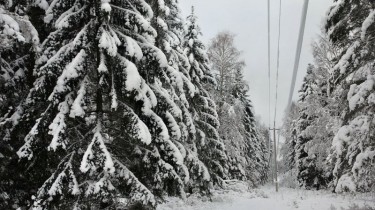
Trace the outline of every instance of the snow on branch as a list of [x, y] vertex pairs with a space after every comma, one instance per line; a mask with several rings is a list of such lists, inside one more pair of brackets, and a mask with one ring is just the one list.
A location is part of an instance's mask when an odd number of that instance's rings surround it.
[[114, 158], [114, 165], [116, 169], [114, 175], [116, 178], [124, 180], [124, 183], [129, 186], [131, 190], [129, 195], [132, 202], [140, 202], [145, 205], [149, 204], [153, 206], [157, 205], [156, 204], [156, 201], [154, 196], [149, 189], [146, 188], [136, 177], [127, 167], [118, 160]]
[[68, 114], [70, 110], [70, 106], [72, 103], [72, 94], [68, 94], [65, 98], [65, 101], [61, 102], [58, 107], [59, 112], [56, 116], [53, 121], [49, 126], [49, 130], [48, 134], [52, 135], [54, 137], [53, 138], [48, 148], [48, 150], [54, 149], [53, 150], [55, 151], [60, 146], [64, 149], [66, 149], [67, 140], [64, 137], [64, 135], [66, 127], [66, 123], [65, 123], [67, 112]]
[[361, 32], [361, 40], [364, 41], [365, 41], [366, 34], [367, 30], [370, 26], [374, 24], [375, 18], [375, 9], [371, 10], [369, 15], [368, 16], [364, 21], [362, 25]]
[[109, 174], [113, 174], [115, 170], [112, 158], [105, 144], [105, 140], [101, 132], [101, 126], [99, 122], [98, 124], [94, 130], [94, 134], [93, 138], [87, 148], [82, 159], [81, 163], [80, 170], [85, 173], [89, 171], [96, 172], [99, 168], [103, 169], [104, 172]]
[[48, 204], [55, 198], [66, 193], [65, 191], [71, 195], [75, 196], [80, 194], [81, 192], [73, 167], [72, 162], [75, 155], [75, 151], [65, 157], [59, 165], [56, 170], [44, 183], [39, 189], [35, 200], [32, 209], [44, 209], [48, 208]]
[[81, 49], [80, 51], [75, 57], [64, 69], [61, 75], [58, 79], [57, 83], [53, 91], [49, 97], [48, 100], [54, 102], [54, 103], [58, 102], [58, 95], [62, 93], [71, 89], [68, 85], [68, 82], [77, 78], [81, 76], [82, 72], [84, 69], [84, 62], [86, 55], [86, 54], [85, 50]]
[[77, 95], [71, 107], [70, 113], [69, 117], [73, 118], [78, 117], [84, 117], [85, 113], [84, 108], [81, 106], [84, 105], [84, 99], [86, 92], [86, 88], [88, 83], [87, 76], [86, 76], [81, 83], [80, 88], [77, 93]]

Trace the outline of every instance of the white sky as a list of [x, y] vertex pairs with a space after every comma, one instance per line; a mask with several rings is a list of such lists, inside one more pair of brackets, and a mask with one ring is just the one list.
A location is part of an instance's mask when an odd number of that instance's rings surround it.
[[[251, 99], [253, 103], [256, 115], [259, 115], [264, 123], [268, 125], [269, 120], [268, 103], [268, 78], [267, 55], [267, 0], [180, 0], [180, 6], [185, 17], [190, 13], [192, 4], [195, 6], [195, 12], [198, 17], [198, 22], [202, 29], [203, 35], [202, 40], [206, 43], [220, 31], [228, 30], [236, 34], [236, 45], [243, 53], [243, 58], [246, 62], [247, 66], [245, 70], [246, 80], [249, 82]], [[282, 0], [281, 34], [280, 49], [279, 92], [278, 102], [277, 127], [281, 124], [282, 118], [286, 109], [293, 69], [302, 7], [304, 0]], [[329, 7], [332, 3], [332, 0], [310, 0], [306, 23], [305, 34], [301, 56], [300, 64], [294, 96], [295, 101], [298, 97], [298, 91], [301, 86], [306, 70], [307, 64], [312, 61], [312, 56], [310, 44], [317, 36], [320, 33], [321, 23]], [[279, 0], [271, 0], [271, 113], [271, 121], [273, 121], [274, 111], [275, 85], [277, 45], [278, 21], [278, 14]]]

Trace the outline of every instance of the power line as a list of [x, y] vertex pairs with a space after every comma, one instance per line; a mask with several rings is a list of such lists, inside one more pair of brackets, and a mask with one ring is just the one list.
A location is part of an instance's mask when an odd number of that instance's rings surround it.
[[304, 3], [301, 18], [300, 28], [299, 32], [299, 36], [297, 45], [295, 61], [294, 66], [292, 82], [290, 90], [288, 102], [287, 111], [289, 111], [291, 104], [295, 86], [297, 73], [298, 71], [299, 64], [302, 46], [304, 33], [306, 20], [307, 13], [309, 0], [305, 0]]
[[[269, 128], [271, 128], [271, 80], [270, 76], [271, 68], [271, 52], [270, 54], [271, 49], [271, 45], [270, 36], [271, 38], [270, 31], [270, 0], [268, 0], [267, 7], [268, 17], [267, 22], [268, 20], [268, 84], [269, 82], [268, 91], [268, 107], [269, 111], [268, 114], [268, 118]], [[269, 162], [271, 162], [271, 133], [269, 133], [269, 149], [268, 147], [269, 153]]]
[[270, 115], [271, 108], [271, 104], [270, 100], [271, 96], [271, 81], [270, 77], [271, 73], [271, 55], [270, 51], [271, 51], [270, 32], [270, 0], [268, 0], [268, 5], [267, 3], [268, 11], [268, 76], [269, 88], [268, 86], [269, 94], [269, 126], [271, 125], [271, 119]]
[[277, 112], [278, 92], [278, 84], [279, 72], [280, 54], [280, 46], [281, 28], [281, 20], [282, 4], [282, 0], [280, 0], [279, 3], [279, 18], [278, 22], [279, 26], [278, 31], [278, 38], [277, 55], [277, 62], [276, 79], [276, 85], [275, 102], [274, 119], [274, 126], [275, 128]]

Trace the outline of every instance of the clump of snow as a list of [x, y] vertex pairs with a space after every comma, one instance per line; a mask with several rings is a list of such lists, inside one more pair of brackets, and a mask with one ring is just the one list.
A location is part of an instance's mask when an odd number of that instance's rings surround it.
[[53, 136], [53, 138], [48, 148], [49, 150], [52, 149], [56, 152], [57, 147], [61, 146], [64, 150], [66, 147], [66, 141], [62, 136], [65, 132], [66, 125], [65, 120], [66, 114], [69, 113], [70, 109], [69, 107], [71, 102], [70, 93], [66, 98], [64, 102], [60, 103], [58, 107], [59, 111], [59, 112], [56, 116], [53, 121], [50, 125], [48, 134], [49, 134]]
[[335, 192], [339, 192], [337, 193], [349, 191], [354, 192], [356, 192], [356, 186], [355, 184], [352, 176], [348, 174], [343, 174], [338, 181], [337, 186], [336, 184]]
[[327, 19], [330, 20], [338, 11], [343, 5], [344, 1], [342, 0], [338, 0], [334, 2], [332, 7], [327, 16]]
[[142, 140], [142, 142], [146, 144], [150, 144], [152, 140], [152, 137], [148, 128], [145, 124], [144, 122], [139, 119], [138, 120], [136, 127], [138, 130], [137, 135], [138, 133], [138, 137]]
[[157, 23], [159, 26], [160, 27], [164, 30], [167, 31], [168, 30], [168, 26], [164, 21], [162, 18], [158, 17], [157, 19]]
[[143, 107], [142, 109], [145, 114], [152, 112], [151, 108], [155, 106], [156, 106], [157, 102], [156, 96], [140, 75], [136, 66], [125, 58], [118, 54], [117, 57], [120, 61], [120, 65], [124, 67], [124, 71], [126, 75], [125, 88], [127, 91], [131, 92], [135, 91], [137, 94], [135, 98], [136, 100], [144, 102], [143, 103]]
[[48, 9], [49, 5], [47, 1], [45, 0], [35, 0], [34, 3], [36, 5], [40, 7], [41, 9], [46, 10]]
[[70, 114], [69, 116], [72, 118], [79, 117], [83, 117], [85, 114], [85, 112], [82, 106], [84, 103], [84, 97], [86, 93], [86, 88], [87, 82], [86, 77], [82, 82], [79, 90], [78, 91], [77, 96], [73, 103], [71, 107]]
[[114, 87], [112, 87], [110, 95], [111, 95], [111, 109], [113, 110], [117, 110], [118, 104], [116, 91]]
[[110, 3], [109, 5], [110, 0], [101, 0], [101, 10], [106, 12], [109, 13], [111, 12], [111, 8]]
[[370, 13], [363, 23], [362, 25], [361, 32], [361, 40], [364, 41], [365, 41], [365, 38], [367, 30], [374, 22], [375, 20], [375, 11], [374, 9], [370, 11]]
[[132, 57], [135, 57], [137, 61], [138, 60], [141, 60], [143, 56], [143, 53], [141, 48], [135, 40], [121, 33], [119, 33], [119, 38], [122, 39], [122, 42], [126, 49], [126, 54]]
[[106, 61], [105, 57], [103, 53], [101, 53], [100, 56], [100, 63], [98, 67], [98, 72], [101, 73], [107, 73], [108, 71], [108, 69], [106, 65]]
[[349, 102], [349, 107], [352, 112], [358, 105], [359, 105], [363, 104], [366, 100], [365, 101], [366, 98], [374, 88], [375, 82], [375, 76], [371, 75], [368, 75], [366, 81], [358, 85], [356, 84], [352, 84], [348, 93], [347, 98]]
[[350, 136], [350, 131], [351, 131], [349, 127], [348, 126], [344, 126], [340, 128], [340, 129], [337, 133], [333, 140], [332, 145], [333, 148], [335, 149], [336, 153], [338, 156], [342, 154], [343, 148], [343, 142], [347, 142], [351, 139]]
[[228, 110], [229, 117], [230, 116], [235, 116], [235, 113], [234, 106], [230, 106]]
[[352, 168], [352, 172], [355, 178], [357, 178], [358, 174], [358, 171], [361, 170], [365, 162], [365, 161], [369, 161], [374, 160], [375, 156], [375, 150], [369, 148], [365, 148], [367, 149], [356, 156], [356, 159], [354, 163]]
[[346, 52], [341, 58], [338, 63], [334, 66], [334, 70], [339, 69], [341, 74], [344, 74], [346, 72], [347, 68], [350, 64], [349, 60], [352, 59], [354, 59], [355, 55], [354, 53], [356, 49], [360, 46], [360, 42], [359, 41], [355, 41], [347, 50]]
[[[4, 34], [6, 36], [13, 37], [13, 36], [19, 41], [24, 42], [25, 40], [25, 39], [21, 33], [20, 30], [19, 25], [15, 19], [14, 20], [11, 16], [2, 13], [2, 10], [0, 10], [0, 25], [2, 25], [2, 31], [0, 31], [0, 34]], [[0, 42], [2, 44], [7, 44], [5, 43], [4, 43]]]
[[24, 110], [23, 110], [22, 106], [18, 106], [16, 110], [12, 115], [9, 120], [11, 121], [13, 126], [17, 125], [19, 123], [19, 119], [20, 120]]
[[116, 33], [115, 33], [111, 30], [108, 31], [102, 27], [101, 27], [100, 31], [101, 33], [99, 41], [99, 47], [107, 51], [107, 53], [111, 56], [115, 56], [117, 53], [117, 45], [118, 47], [121, 43], [120, 39], [117, 37]]
[[48, 24], [49, 23], [51, 22], [54, 17], [53, 12], [53, 10], [59, 1], [60, 0], [53, 0], [49, 6], [48, 4], [48, 8], [44, 10], [46, 11], [45, 14], [46, 14], [44, 18], [44, 22]]
[[371, 93], [368, 98], [367, 101], [368, 99], [368, 104], [371, 105], [375, 105], [375, 93]]

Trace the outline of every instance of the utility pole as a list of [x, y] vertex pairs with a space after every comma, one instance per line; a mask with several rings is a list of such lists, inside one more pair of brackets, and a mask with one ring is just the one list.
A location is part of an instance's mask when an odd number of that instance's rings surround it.
[[274, 121], [274, 127], [272, 130], [271, 128], [269, 129], [273, 131], [273, 137], [274, 135], [273, 141], [274, 139], [273, 143], [274, 153], [273, 151], [274, 157], [274, 176], [275, 182], [276, 192], [278, 192], [278, 187], [279, 189], [278, 182], [278, 171], [277, 158], [277, 154], [276, 137], [276, 131], [281, 129], [277, 129]]

